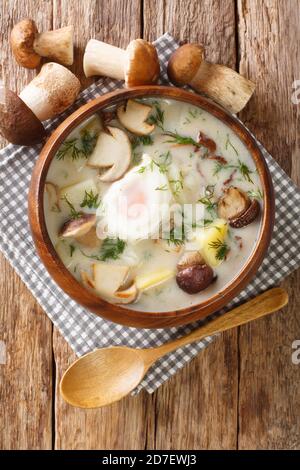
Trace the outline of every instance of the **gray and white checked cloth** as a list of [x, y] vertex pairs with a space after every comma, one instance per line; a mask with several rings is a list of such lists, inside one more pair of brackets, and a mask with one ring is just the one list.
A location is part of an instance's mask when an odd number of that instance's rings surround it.
[[[32, 171], [41, 148], [40, 144], [33, 147], [21, 147], [10, 145], [0, 152], [0, 248], [50, 318], [70, 345], [79, 356], [97, 348], [115, 345], [125, 345], [137, 348], [146, 348], [158, 346], [168, 341], [188, 333], [197, 327], [201, 322], [194, 323], [184, 327], [164, 329], [139, 329], [121, 326], [102, 319], [90, 313], [67, 296], [54, 282], [39, 259], [32, 241], [27, 215], [27, 195]], [[240, 303], [277, 284], [300, 265], [300, 191], [259, 142], [258, 144], [265, 157], [272, 175], [276, 197], [276, 219], [273, 237], [269, 251], [256, 276], [243, 292], [232, 301], [220, 314]], [[144, 388], [151, 393], [180, 369], [210, 343], [214, 338], [208, 337], [203, 340], [172, 352], [156, 363], [134, 393]], [[47, 122], [47, 130], [49, 134], [68, 115], [83, 104], [100, 95], [114, 90], [120, 87], [122, 83], [109, 79], [101, 79], [81, 93], [74, 106], [57, 119]], [[178, 46], [172, 37], [167, 33], [155, 41], [162, 67], [161, 82], [168, 83], [166, 67], [169, 56]]]

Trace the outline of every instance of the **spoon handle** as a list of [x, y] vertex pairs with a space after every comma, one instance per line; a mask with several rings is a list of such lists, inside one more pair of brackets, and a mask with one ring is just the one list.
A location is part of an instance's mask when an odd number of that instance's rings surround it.
[[185, 336], [177, 339], [159, 347], [148, 350], [144, 350], [146, 363], [149, 366], [159, 358], [168, 353], [178, 348], [202, 339], [207, 336], [213, 335], [247, 323], [253, 320], [274, 312], [286, 305], [288, 301], [288, 294], [283, 288], [273, 288], [261, 294], [249, 301], [235, 308], [229, 312], [216, 318]]

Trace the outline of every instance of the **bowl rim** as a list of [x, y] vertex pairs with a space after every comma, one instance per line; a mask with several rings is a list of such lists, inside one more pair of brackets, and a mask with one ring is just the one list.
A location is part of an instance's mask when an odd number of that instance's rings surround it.
[[[263, 155], [259, 147], [250, 133], [237, 118], [212, 101], [200, 95], [182, 89], [166, 86], [154, 85], [121, 89], [108, 93], [90, 101], [79, 108], [62, 122], [52, 133], [42, 149], [34, 168], [31, 180], [28, 199], [29, 220], [34, 242], [39, 255], [47, 270], [60, 288], [78, 303], [99, 316], [123, 325], [146, 328], [159, 328], [183, 325], [205, 317], [223, 307], [238, 294], [253, 277], [257, 271], [267, 251], [271, 238], [274, 224], [275, 212], [274, 192], [270, 173]], [[260, 232], [254, 249], [240, 272], [236, 273], [232, 280], [210, 298], [198, 304], [181, 309], [162, 312], [148, 312], [128, 309], [124, 306], [110, 303], [88, 290], [78, 281], [73, 276], [61, 261], [50, 239], [46, 226], [44, 211], [44, 188], [49, 167], [59, 147], [73, 129], [89, 117], [104, 108], [118, 104], [126, 100], [143, 97], [157, 97], [173, 99], [186, 102], [202, 108], [220, 120], [232, 129], [248, 149], [259, 173], [264, 195]]]

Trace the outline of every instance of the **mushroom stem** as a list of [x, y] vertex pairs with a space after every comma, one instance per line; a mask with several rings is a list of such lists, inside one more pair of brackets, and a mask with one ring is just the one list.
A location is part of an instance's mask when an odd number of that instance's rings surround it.
[[225, 66], [217, 64], [213, 64], [203, 61], [200, 66], [196, 74], [190, 82], [190, 86], [196, 90], [206, 93], [232, 112], [236, 113], [243, 109], [253, 93], [255, 89], [255, 84], [251, 81], [245, 78], [235, 71]]
[[75, 101], [80, 89], [80, 83], [76, 76], [65, 67], [56, 63], [47, 63], [42, 68], [40, 72], [22, 91], [19, 96], [22, 100], [32, 111], [36, 115], [40, 121], [43, 121], [52, 118], [66, 109]]
[[95, 75], [106, 76], [120, 80], [124, 80], [125, 75], [124, 70], [125, 70], [126, 52], [125, 50], [91, 38], [87, 44], [85, 51], [83, 63], [84, 72], [87, 77], [90, 77]]
[[33, 44], [33, 48], [35, 52], [39, 55], [43, 57], [48, 57], [65, 65], [72, 65], [73, 61], [73, 26], [68, 26], [55, 30], [41, 33], [36, 36]]

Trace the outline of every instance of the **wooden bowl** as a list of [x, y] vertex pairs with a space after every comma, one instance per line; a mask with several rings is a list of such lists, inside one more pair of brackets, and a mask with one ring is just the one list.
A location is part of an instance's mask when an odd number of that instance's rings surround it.
[[[170, 327], [189, 323], [204, 317], [223, 307], [241, 291], [256, 273], [266, 253], [271, 238], [274, 221], [274, 200], [273, 187], [269, 171], [263, 156], [255, 141], [238, 120], [221, 108], [203, 97], [174, 87], [152, 86], [142, 86], [129, 89], [124, 89], [109, 93], [91, 101], [77, 110], [62, 123], [52, 134], [43, 148], [34, 169], [29, 194], [29, 217], [34, 241], [39, 255], [48, 271], [56, 282], [69, 296], [95, 314], [114, 322], [135, 327], [152, 328]], [[143, 96], [156, 96], [177, 99], [201, 107], [222, 121], [233, 130], [246, 146], [251, 154], [259, 174], [264, 194], [264, 206], [262, 217], [260, 234], [255, 249], [240, 272], [234, 276], [232, 282], [210, 298], [198, 305], [175, 311], [161, 312], [147, 312], [132, 310], [105, 301], [83, 287], [71, 274], [63, 264], [56, 252], [50, 240], [46, 227], [43, 203], [44, 187], [49, 166], [59, 147], [73, 129], [94, 113], [108, 106], [118, 104], [125, 100], [139, 98]]]

